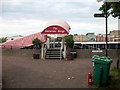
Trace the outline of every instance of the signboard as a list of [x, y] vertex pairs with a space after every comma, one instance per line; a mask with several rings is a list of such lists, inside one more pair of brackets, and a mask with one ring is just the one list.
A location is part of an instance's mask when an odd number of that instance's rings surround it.
[[42, 34], [68, 34], [68, 32], [63, 28], [59, 26], [55, 25], [51, 26], [50, 26], [45, 29], [40, 33]]
[[94, 14], [94, 17], [105, 17], [105, 14]]
[[92, 50], [92, 52], [104, 52], [101, 50]]
[[60, 41], [62, 40], [62, 37], [57, 37], [57, 40]]

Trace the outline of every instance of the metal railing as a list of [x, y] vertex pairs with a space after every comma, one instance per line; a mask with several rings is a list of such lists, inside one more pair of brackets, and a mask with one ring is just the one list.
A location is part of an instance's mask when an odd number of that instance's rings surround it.
[[47, 46], [44, 46], [43, 51], [44, 49], [44, 60], [46, 55], [47, 50]]
[[61, 56], [62, 52], [62, 46], [61, 44], [60, 51], [60, 61], [62, 58], [62, 54]]

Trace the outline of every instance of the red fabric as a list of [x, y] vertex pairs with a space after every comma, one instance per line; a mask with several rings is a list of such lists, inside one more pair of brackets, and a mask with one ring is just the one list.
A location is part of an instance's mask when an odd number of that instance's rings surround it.
[[33, 45], [32, 42], [35, 38], [37, 38], [41, 40], [42, 42], [46, 42], [44, 41], [47, 39], [43, 40], [41, 32], [40, 32], [38, 33], [37, 33], [30, 35], [20, 38], [14, 40], [8, 41], [2, 44], [2, 48], [23, 48], [24, 47]]
[[41, 33], [44, 34], [68, 34], [67, 30], [66, 30], [62, 27], [55, 25], [51, 25], [53, 26], [50, 26], [44, 29]]

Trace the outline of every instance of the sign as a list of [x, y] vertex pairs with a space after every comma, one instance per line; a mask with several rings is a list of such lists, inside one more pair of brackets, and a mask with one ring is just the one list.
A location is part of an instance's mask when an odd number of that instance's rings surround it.
[[101, 50], [92, 50], [92, 52], [104, 52]]
[[94, 14], [94, 17], [105, 17], [105, 14]]
[[41, 33], [42, 34], [68, 34], [68, 32], [63, 28], [61, 26], [53, 25], [54, 26], [50, 26], [44, 29]]
[[62, 40], [62, 37], [57, 37], [57, 40], [60, 41]]

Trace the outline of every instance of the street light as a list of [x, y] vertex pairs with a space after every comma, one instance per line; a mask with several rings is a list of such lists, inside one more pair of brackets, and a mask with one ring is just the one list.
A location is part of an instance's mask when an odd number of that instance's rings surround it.
[[108, 55], [107, 49], [108, 47], [108, 38], [107, 34], [108, 32], [107, 19], [108, 15], [107, 17], [107, 0], [106, 0], [105, 5], [105, 14], [101, 13], [94, 14], [94, 17], [105, 17], [106, 25], [106, 43], [105, 47], [106, 51], [106, 58]]
[[107, 49], [108, 47], [108, 35], [107, 37], [108, 33], [107, 35], [108, 31], [107, 20], [108, 15], [107, 17], [107, 0], [105, 3], [106, 10], [105, 8], [106, 17], [105, 15], [106, 21], [106, 58], [108, 55]]

